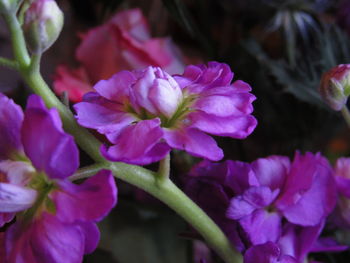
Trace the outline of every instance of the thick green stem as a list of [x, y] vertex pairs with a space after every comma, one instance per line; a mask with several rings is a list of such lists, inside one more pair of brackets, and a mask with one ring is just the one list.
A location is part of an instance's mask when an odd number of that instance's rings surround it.
[[[242, 257], [238, 252], [233, 249], [225, 235], [211, 219], [192, 201], [166, 177], [161, 184], [157, 183], [157, 174], [141, 167], [122, 163], [113, 163], [105, 161], [101, 155], [99, 150], [101, 143], [85, 129], [79, 126], [76, 122], [73, 115], [68, 108], [60, 102], [50, 89], [43, 79], [40, 73], [40, 56], [34, 55], [30, 59], [25, 44], [23, 34], [17, 20], [14, 15], [7, 15], [6, 20], [9, 26], [11, 32], [14, 50], [15, 59], [19, 65], [20, 72], [27, 83], [34, 91], [42, 97], [48, 107], [54, 107], [58, 109], [64, 125], [65, 130], [74, 136], [79, 146], [95, 160], [98, 164], [88, 168], [84, 168], [74, 175], [73, 179], [85, 178], [94, 174], [99, 170], [103, 168], [112, 170], [115, 176], [144, 190], [162, 201], [175, 211], [194, 227], [203, 237], [210, 246], [228, 263], [235, 263], [242, 262]], [[168, 173], [168, 165], [165, 161], [160, 168], [164, 173]]]
[[157, 174], [157, 185], [158, 183], [160, 187], [162, 183], [168, 179], [169, 179], [170, 173], [170, 154], [167, 154], [165, 158], [159, 162], [159, 166]]
[[101, 169], [110, 169], [116, 177], [133, 185], [138, 187], [151, 194], [166, 204], [193, 226], [202, 236], [207, 243], [218, 253], [218, 255], [228, 263], [235, 263], [242, 262], [242, 256], [236, 251], [232, 247], [229, 241], [224, 234], [212, 220], [190, 199], [168, 178], [163, 179], [162, 184], [158, 184], [157, 174], [141, 167], [120, 163], [114, 163], [107, 162], [98, 164], [81, 169], [73, 176], [74, 180], [85, 178], [97, 173]]

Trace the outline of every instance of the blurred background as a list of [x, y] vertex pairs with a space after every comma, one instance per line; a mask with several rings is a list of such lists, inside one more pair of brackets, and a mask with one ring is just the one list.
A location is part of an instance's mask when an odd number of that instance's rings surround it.
[[[57, 75], [57, 66], [63, 64], [74, 69], [80, 65], [76, 58], [76, 51], [84, 33], [107, 22], [118, 12], [138, 7], [147, 21], [152, 38], [171, 38], [179, 61], [185, 65], [201, 63], [213, 60], [229, 64], [235, 75], [235, 80], [240, 79], [250, 84], [257, 99], [254, 103], [254, 116], [259, 120], [255, 132], [245, 140], [235, 140], [228, 138], [216, 138], [219, 144], [225, 151], [225, 159], [248, 161], [273, 154], [293, 156], [295, 150], [321, 152], [332, 161], [341, 156], [348, 156], [350, 151], [350, 136], [341, 115], [327, 108], [317, 93], [321, 75], [335, 65], [350, 62], [350, 0], [173, 0], [83, 0], [56, 0], [65, 13], [65, 23], [63, 31], [57, 42], [44, 55], [41, 68], [45, 78], [51, 85]], [[100, 224], [102, 234], [99, 249], [87, 256], [84, 262], [125, 263], [175, 263], [199, 262], [200, 254], [211, 262], [219, 262], [197, 238], [183, 220], [155, 199], [129, 185], [119, 181], [119, 203], [110, 216]], [[16, 72], [0, 68], [0, 90], [23, 104], [29, 92]], [[174, 152], [172, 158], [172, 178], [181, 186], [182, 177], [199, 160], [180, 152]], [[0, 56], [11, 57], [11, 47], [5, 24], [0, 20]], [[316, 259], [326, 262], [349, 262], [348, 251], [338, 254], [312, 255]], [[347, 233], [341, 233], [342, 240], [350, 244]], [[89, 164], [90, 160], [82, 153], [82, 164]], [[97, 63], [104, 64], [104, 57], [100, 57]]]

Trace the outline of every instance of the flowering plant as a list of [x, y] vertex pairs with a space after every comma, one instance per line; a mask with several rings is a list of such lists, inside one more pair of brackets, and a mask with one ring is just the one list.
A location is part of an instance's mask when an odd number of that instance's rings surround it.
[[[347, 251], [350, 243], [338, 233], [349, 231], [350, 224], [350, 158], [337, 156], [334, 166], [326, 154], [292, 149], [294, 159], [286, 154], [270, 154], [266, 157], [246, 158], [254, 161], [228, 160], [227, 140], [237, 139], [235, 148], [244, 152], [243, 140], [253, 133], [261, 119], [253, 116], [253, 101], [265, 103], [254, 90], [258, 83], [236, 80], [229, 64], [215, 61], [185, 66], [179, 50], [169, 38], [152, 38], [149, 26], [140, 9], [125, 10], [116, 14], [105, 23], [84, 33], [75, 55], [79, 65], [75, 70], [63, 64], [57, 67], [53, 80], [53, 90], [64, 97], [63, 102], [56, 96], [42, 77], [40, 67], [42, 56], [57, 40], [63, 27], [63, 13], [54, 0], [0, 0], [0, 12], [10, 32], [13, 50], [13, 60], [0, 56], [0, 65], [17, 71], [34, 94], [27, 97], [24, 109], [6, 94], [0, 92], [0, 263], [77, 263], [92, 259], [85, 255], [112, 245], [112, 254], [122, 255], [112, 233], [121, 220], [114, 216], [114, 209], [120, 192], [119, 204], [125, 197], [138, 200], [146, 208], [151, 202], [158, 210], [159, 206], [149, 195], [159, 200], [172, 209], [191, 226], [182, 235], [192, 239], [194, 259], [198, 262], [257, 263], [302, 263], [320, 260], [318, 254]], [[340, 64], [322, 75], [318, 96], [332, 109], [341, 112], [350, 127], [350, 114], [346, 105], [349, 94], [349, 64]], [[136, 210], [132, 217], [157, 218], [157, 212]], [[302, 29], [300, 18], [306, 19], [311, 15], [298, 9], [297, 28]], [[294, 10], [279, 11], [277, 18], [292, 14]], [[185, 17], [185, 7], [176, 3], [175, 7]], [[119, 183], [117, 189], [115, 177], [138, 189]], [[298, 3], [288, 3], [284, 8], [298, 8]], [[187, 25], [195, 35], [196, 30], [188, 20]], [[125, 229], [123, 224], [117, 237], [122, 236]], [[173, 227], [171, 223], [166, 223], [165, 232]], [[296, 61], [290, 52], [287, 60]], [[67, 99], [75, 103], [71, 108]], [[256, 143], [250, 148], [260, 148]], [[273, 1], [267, 5], [279, 5]], [[159, 241], [158, 247], [166, 246]], [[198, 32], [199, 41], [204, 40]]]

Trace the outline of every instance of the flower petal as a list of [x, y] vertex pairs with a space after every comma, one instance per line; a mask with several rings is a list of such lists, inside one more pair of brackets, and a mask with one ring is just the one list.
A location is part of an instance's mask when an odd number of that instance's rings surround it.
[[17, 212], [22, 211], [32, 206], [35, 201], [37, 196], [37, 192], [35, 190], [16, 185], [7, 183], [0, 183], [0, 212], [8, 213], [11, 212]]
[[157, 117], [156, 119], [142, 121], [124, 128], [116, 139], [116, 144], [108, 148], [103, 147], [102, 150], [103, 155], [108, 159], [114, 161], [120, 161], [135, 164], [141, 164], [139, 165], [148, 164], [163, 159], [170, 149], [165, 143], [160, 143], [160, 141], [163, 136], [163, 132], [160, 126], [160, 121]]
[[10, 154], [15, 151], [22, 151], [22, 147], [20, 130], [22, 125], [23, 117], [23, 112], [21, 108], [10, 99], [4, 95], [0, 93], [0, 146], [1, 144], [0, 151], [0, 160], [8, 159]]
[[214, 139], [202, 132], [195, 129], [184, 129], [180, 130], [164, 129], [164, 138], [169, 145], [174, 148], [186, 151], [192, 155], [200, 157], [206, 158], [213, 161], [217, 161], [223, 158], [223, 153], [221, 149], [217, 145]]
[[105, 217], [115, 205], [117, 201], [117, 190], [114, 179], [110, 171], [106, 170], [102, 170], [97, 174], [95, 176], [91, 177], [79, 185], [74, 184], [68, 181], [64, 181], [58, 182], [59, 186], [59, 190], [52, 192], [51, 195], [56, 207], [56, 215], [62, 222], [71, 223], [79, 220], [82, 221], [98, 221]]
[[225, 136], [242, 139], [245, 138], [252, 133], [255, 128], [257, 124], [257, 120], [253, 116], [249, 115], [236, 116], [220, 117], [212, 115], [202, 112], [196, 112], [189, 114], [188, 118], [191, 122], [190, 127], [196, 128], [204, 132], [209, 133], [214, 135]]
[[60, 119], [58, 113], [55, 109], [47, 110], [39, 96], [33, 95], [28, 99], [28, 103], [22, 128], [22, 139], [26, 155], [28, 156], [37, 170], [45, 172], [50, 178], [64, 178], [73, 174], [79, 166], [78, 148], [77, 147], [72, 136], [67, 134], [63, 131]]

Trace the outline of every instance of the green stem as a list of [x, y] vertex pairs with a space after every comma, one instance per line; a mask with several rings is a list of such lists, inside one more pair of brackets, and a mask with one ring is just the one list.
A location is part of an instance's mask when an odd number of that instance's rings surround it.
[[[8, 14], [6, 18], [12, 37], [15, 58], [19, 65], [21, 74], [24, 78], [28, 85], [36, 93], [42, 97], [48, 107], [55, 107], [59, 111], [66, 131], [72, 134], [75, 138], [79, 146], [95, 160], [98, 164], [88, 168], [81, 169], [74, 175], [73, 179], [83, 178], [94, 174], [101, 168], [111, 169], [116, 177], [121, 179], [144, 190], [162, 201], [174, 210], [194, 227], [203, 237], [212, 248], [228, 263], [235, 263], [242, 262], [242, 256], [232, 248], [229, 241], [224, 234], [218, 227], [204, 212], [167, 178], [164, 181], [160, 186], [157, 182], [157, 175], [150, 171], [141, 167], [122, 163], [113, 163], [105, 161], [101, 155], [99, 150], [101, 143], [85, 129], [79, 126], [76, 122], [73, 115], [68, 108], [60, 102], [50, 89], [43, 79], [40, 73], [40, 56], [34, 55], [30, 59], [25, 44], [23, 34], [17, 20], [14, 15]], [[168, 168], [164, 162], [164, 167], [160, 169], [166, 173]]]
[[133, 185], [138, 187], [151, 194], [166, 204], [193, 226], [202, 236], [209, 246], [211, 246], [226, 263], [235, 263], [242, 262], [242, 256], [236, 251], [232, 247], [229, 241], [224, 234], [213, 221], [213, 220], [208, 217], [204, 211], [200, 208], [191, 200], [168, 178], [164, 179], [160, 188], [157, 182], [158, 181], [157, 174], [141, 167], [120, 163], [115, 163], [105, 162], [81, 169], [73, 176], [73, 180], [81, 179], [95, 174], [102, 169], [110, 169], [116, 177]]
[[170, 173], [170, 154], [167, 154], [165, 158], [159, 162], [159, 166], [157, 174], [157, 185], [158, 183], [160, 187], [162, 183], [168, 179], [169, 179]]
[[350, 113], [346, 105], [345, 104], [341, 111], [344, 119], [346, 122], [348, 127], [350, 128]]
[[11, 69], [18, 70], [18, 63], [16, 61], [1, 57], [0, 58], [0, 66], [2, 66], [7, 67]]

